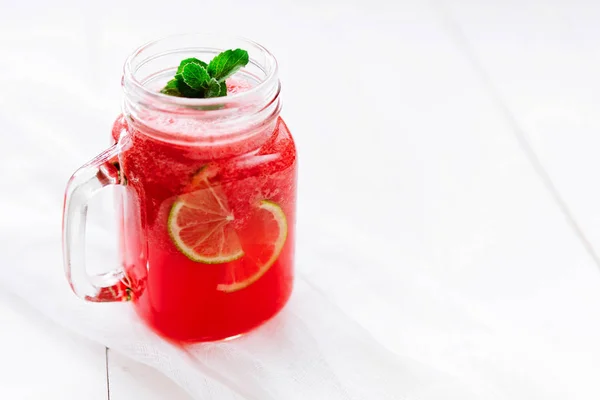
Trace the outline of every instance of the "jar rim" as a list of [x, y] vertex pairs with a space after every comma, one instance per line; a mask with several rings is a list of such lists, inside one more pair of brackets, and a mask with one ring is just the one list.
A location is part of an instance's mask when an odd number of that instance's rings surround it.
[[[148, 42], [140, 46], [128, 56], [124, 64], [122, 85], [126, 91], [132, 91], [146, 98], [171, 107], [176, 107], [207, 110], [225, 103], [242, 103], [247, 99], [255, 97], [262, 91], [264, 91], [278, 79], [278, 62], [271, 52], [257, 42], [242, 36], [238, 36], [203, 33], [182, 33], [180, 34], [168, 35]], [[258, 50], [265, 56], [265, 61], [268, 67], [264, 78], [259, 83], [248, 90], [223, 97], [205, 98], [187, 98], [167, 95], [150, 89], [143, 84], [136, 76], [137, 69], [135, 65], [136, 59], [153, 47], [170, 40], [181, 39], [195, 37], [207, 39], [216, 38], [246, 43]], [[251, 58], [250, 62], [258, 66], [257, 62]]]

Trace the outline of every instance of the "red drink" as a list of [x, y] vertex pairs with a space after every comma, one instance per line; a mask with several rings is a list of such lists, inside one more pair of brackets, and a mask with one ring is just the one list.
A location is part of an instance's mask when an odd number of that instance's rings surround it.
[[[223, 339], [248, 331], [277, 313], [287, 301], [292, 290], [296, 178], [296, 154], [294, 142], [284, 122], [279, 118], [251, 138], [201, 147], [190, 144], [176, 144], [156, 138], [156, 128], [177, 131], [178, 122], [172, 118], [156, 119], [152, 129], [136, 123], [127, 124], [119, 117], [113, 130], [114, 139], [125, 143], [120, 160], [120, 168], [129, 190], [124, 210], [126, 215], [132, 215], [139, 206], [142, 220], [125, 218], [122, 235], [126, 273], [132, 282], [134, 303], [138, 314], [160, 333], [172, 339], [190, 341]], [[230, 92], [239, 92], [244, 86], [228, 82]], [[147, 243], [147, 250], [139, 248], [141, 241]], [[193, 129], [186, 125], [187, 133], [194, 135]], [[201, 241], [207, 234], [211, 238]]]

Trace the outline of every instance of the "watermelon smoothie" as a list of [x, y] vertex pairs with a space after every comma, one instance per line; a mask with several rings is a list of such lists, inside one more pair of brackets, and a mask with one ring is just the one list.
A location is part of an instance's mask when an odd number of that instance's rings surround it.
[[[205, 137], [211, 130], [211, 122], [199, 121], [181, 123], [176, 117], [147, 113], [142, 122], [120, 116], [113, 126], [113, 139], [124, 148], [119, 157], [121, 180], [125, 184], [128, 195], [124, 197], [122, 206], [121, 239], [122, 258], [131, 288], [128, 292], [139, 315], [161, 335], [178, 341], [200, 341], [224, 339], [247, 331], [259, 325], [277, 313], [284, 305], [291, 294], [293, 277], [294, 237], [296, 186], [296, 152], [294, 142], [288, 128], [280, 117], [253, 129], [253, 134], [218, 143], [214, 140], [198, 145], [194, 139]], [[246, 80], [228, 79], [228, 93], [240, 93], [252, 88]], [[174, 143], [159, 136], [165, 132], [186, 138], [185, 142]], [[139, 212], [140, 217], [126, 218]]]
[[[286, 125], [280, 117], [281, 104], [277, 62], [271, 53], [260, 45], [247, 39], [203, 34], [187, 34], [167, 37], [139, 47], [126, 61], [122, 80], [123, 96], [122, 114], [113, 125], [111, 146], [77, 170], [67, 184], [63, 210], [63, 257], [66, 278], [75, 294], [85, 300], [95, 302], [131, 301], [138, 315], [159, 334], [172, 341], [191, 342], [226, 339], [247, 332], [272, 317], [285, 305], [292, 291], [293, 275], [297, 169], [295, 144]], [[85, 264], [86, 223], [88, 203], [102, 188], [110, 187], [121, 189], [115, 193], [119, 232], [120, 265], [108, 272], [90, 277]]]

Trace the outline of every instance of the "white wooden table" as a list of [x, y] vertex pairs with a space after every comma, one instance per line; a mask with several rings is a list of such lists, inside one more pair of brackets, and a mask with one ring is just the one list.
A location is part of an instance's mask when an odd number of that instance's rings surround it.
[[56, 325], [13, 296], [0, 292], [0, 319], [2, 323], [0, 331], [0, 340], [2, 352], [0, 359], [0, 398], [30, 400], [46, 398], [64, 399], [115, 400], [136, 398], [151, 400], [158, 399], [190, 400], [189, 396], [176, 385], [155, 370], [136, 363], [98, 344], [82, 338]]
[[[404, 2], [331, 1], [293, 6], [286, 2], [258, 2], [250, 10], [270, 12], [277, 33], [251, 24], [235, 28], [248, 36], [268, 37], [279, 34], [291, 42], [303, 32], [285, 32], [285, 19], [304, 20], [308, 30], [312, 23], [325, 25], [332, 32], [345, 26], [345, 17], [361, 14], [375, 27], [388, 27], [379, 33], [401, 37], [403, 45], [387, 51], [411, 51], [410, 47], [428, 46], [428, 35], [447, 36], [444, 47], [420, 50], [424, 63], [429, 59], [437, 65], [416, 64], [413, 68], [381, 64], [384, 73], [429, 74], [447, 59], [450, 70], [462, 64], [470, 73], [456, 77], [464, 83], [464, 92], [457, 92], [453, 104], [487, 113], [473, 116], [473, 123], [457, 120], [465, 133], [449, 138], [443, 129], [430, 135], [446, 145], [447, 154], [431, 151], [431, 157], [447, 157], [448, 162], [464, 148], [486, 149], [458, 170], [425, 171], [424, 196], [447, 196], [448, 208], [415, 220], [414, 224], [425, 224], [437, 246], [428, 246], [427, 238], [418, 244], [432, 261], [447, 260], [446, 269], [431, 270], [449, 285], [458, 285], [470, 278], [469, 288], [475, 291], [478, 282], [513, 280], [521, 265], [539, 263], [539, 287], [524, 288], [514, 299], [497, 305], [496, 312], [514, 316], [526, 332], [529, 326], [523, 307], [534, 312], [539, 304], [555, 304], [558, 315], [571, 298], [580, 305], [600, 287], [597, 255], [600, 251], [600, 187], [597, 183], [600, 169], [600, 23], [600, 3], [589, 0], [569, 1], [516, 0]], [[11, 294], [0, 291], [0, 398], [14, 400], [47, 398], [76, 399], [166, 399], [189, 399], [188, 395], [158, 373], [59, 327]], [[77, 48], [103, 52], [104, 58], [95, 58], [93, 54], [79, 54], [85, 65], [99, 77], [94, 85], [98, 90], [98, 120], [108, 126], [119, 102], [118, 78], [121, 62], [133, 44], [179, 29], [175, 21], [161, 21], [162, 13], [145, 2], [116, 2], [112, 5], [58, 6], [62, 2], [23, 2], [18, 5], [5, 0], [0, 5], [9, 11], [0, 16], [0, 45], [10, 45], [9, 33], [19, 32], [19, 24], [43, 37], [54, 34], [57, 40], [72, 41]], [[491, 158], [509, 160], [483, 172], [500, 182], [507, 176], [507, 189], [524, 194], [520, 204], [511, 204], [518, 218], [527, 219], [531, 245], [513, 240], [512, 230], [520, 228], [500, 220], [482, 228], [476, 220], [489, 209], [506, 207], [506, 199], [495, 195], [490, 187], [482, 186], [481, 165]], [[554, 295], [558, 282], [544, 282], [544, 271], [556, 271], [571, 267], [574, 276], [590, 276], [580, 293], [566, 292], [558, 300]], [[594, 384], [586, 373], [598, 365], [582, 356], [572, 368], [582, 387], [565, 387], [569, 399], [585, 398], [585, 384]], [[507, 253], [506, 275], [477, 275], [462, 267], [474, 259], [500, 260]], [[452, 124], [454, 115], [430, 114], [418, 87], [408, 87], [416, 99], [409, 112], [420, 112], [424, 119], [444, 119]], [[579, 326], [578, 314], [571, 314], [551, 327], [567, 335], [571, 326]], [[580, 342], [573, 345], [573, 354], [579, 354], [587, 346], [597, 346], [596, 339], [580, 334]], [[290, 83], [294, 80], [292, 71], [284, 56], [282, 72]], [[95, 138], [88, 145], [93, 154], [107, 138]], [[466, 206], [453, 194], [468, 193]], [[492, 240], [497, 253], [487, 253], [489, 243], [481, 241]], [[213, 11], [226, 12], [227, 6], [211, 5]], [[282, 38], [275, 53], [285, 51], [285, 42]], [[293, 84], [287, 102], [293, 107]], [[201, 3], [188, 3], [191, 11]], [[409, 109], [400, 103], [397, 112]], [[522, 175], [511, 175], [513, 170], [522, 171]], [[359, 31], [354, 39], [359, 42], [362, 35]], [[426, 155], [426, 146], [417, 150]], [[399, 95], [404, 102], [411, 96]], [[232, 0], [233, 9], [241, 4]], [[415, 59], [405, 59], [408, 66]], [[82, 32], [83, 39], [73, 36]]]

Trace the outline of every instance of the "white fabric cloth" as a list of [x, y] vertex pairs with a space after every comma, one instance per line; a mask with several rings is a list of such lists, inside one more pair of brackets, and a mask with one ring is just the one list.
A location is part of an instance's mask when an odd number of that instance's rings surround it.
[[[600, 397], [600, 389], [595, 383], [600, 372], [600, 278], [594, 266], [521, 151], [512, 130], [443, 20], [430, 6], [415, 2], [330, 2], [241, 1], [219, 2], [171, 1], [169, 10], [180, 10], [175, 18], [166, 18], [164, 11], [145, 2], [107, 2], [76, 6], [58, 1], [13, 4], [0, 14], [0, 178], [0, 246], [1, 252], [0, 289], [14, 292], [60, 324], [163, 372], [198, 399], [305, 400], [424, 399], [591, 399]], [[60, 218], [64, 185], [72, 172], [108, 144], [110, 125], [118, 112], [120, 68], [125, 57], [139, 43], [198, 24], [198, 14], [219, 16], [227, 13], [228, 28], [263, 42], [279, 57], [284, 91], [284, 116], [296, 138], [300, 156], [297, 264], [298, 278], [291, 301], [279, 316], [259, 329], [237, 340], [176, 348], [155, 336], [134, 316], [128, 304], [88, 304], [74, 297], [63, 278], [60, 244]], [[114, 266], [114, 232], [109, 205], [100, 199], [92, 205], [89, 238], [91, 267], [107, 270]], [[224, 18], [202, 18], [203, 30], [218, 31]]]
[[[264, 326], [236, 340], [192, 345], [185, 348], [175, 347], [152, 333], [138, 318], [127, 303], [90, 304], [77, 299], [70, 291], [60, 271], [60, 196], [62, 179], [51, 175], [39, 181], [41, 185], [27, 198], [3, 196], [1, 207], [5, 211], [2, 216], [6, 222], [2, 231], [3, 255], [8, 260], [0, 271], [1, 287], [13, 291], [59, 323], [137, 360], [157, 368], [185, 388], [195, 399], [437, 399], [440, 393], [451, 393], [455, 398], [476, 399], [472, 385], [453, 378], [432, 366], [427, 366], [408, 356], [395, 355], [315, 287], [311, 280], [301, 273], [289, 304], [280, 315]], [[340, 277], [339, 285], [366, 305], [379, 297], [362, 287], [353, 287], [356, 279], [351, 271], [346, 271], [345, 262], [327, 265], [328, 272]], [[113, 241], [113, 234], [97, 230], [96, 237], [92, 234], [90, 251], [97, 258], [106, 250], [102, 248], [95, 249], [93, 243], [101, 244]], [[25, 190], [39, 172], [20, 173], [16, 182], [9, 178], [12, 192]], [[37, 160], [44, 159], [42, 164], [60, 165], [60, 154], [44, 152], [40, 146]], [[397, 311], [388, 304], [371, 304], [393, 321]], [[443, 299], [430, 288], [428, 295], [432, 298]], [[299, 263], [317, 262], [309, 257]], [[2, 168], [11, 167], [11, 163], [3, 163]], [[335, 244], [323, 243], [326, 249]], [[49, 187], [41, 188], [43, 180]], [[413, 286], [406, 281], [402, 286]], [[306, 247], [300, 251], [309, 254]]]

